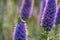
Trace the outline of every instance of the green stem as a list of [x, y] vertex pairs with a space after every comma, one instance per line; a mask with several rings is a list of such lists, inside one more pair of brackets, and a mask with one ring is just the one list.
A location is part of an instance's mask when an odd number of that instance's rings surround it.
[[56, 25], [55, 29], [54, 33], [55, 31], [55, 38], [58, 39], [58, 34], [57, 36], [58, 32], [58, 25]]
[[45, 32], [46, 30], [46, 35], [45, 36], [46, 40], [48, 40], [48, 37], [49, 31], [46, 27]]

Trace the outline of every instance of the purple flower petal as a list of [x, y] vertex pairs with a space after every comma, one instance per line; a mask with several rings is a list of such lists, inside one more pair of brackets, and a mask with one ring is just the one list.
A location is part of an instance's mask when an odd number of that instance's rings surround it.
[[21, 7], [20, 14], [21, 18], [24, 20], [26, 20], [30, 18], [32, 14], [34, 4], [34, 0], [23, 0]]

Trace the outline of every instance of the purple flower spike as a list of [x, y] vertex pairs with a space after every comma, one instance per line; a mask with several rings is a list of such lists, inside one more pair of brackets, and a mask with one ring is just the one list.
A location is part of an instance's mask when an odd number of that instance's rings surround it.
[[26, 27], [26, 23], [24, 22], [22, 22], [18, 24], [18, 22], [16, 26], [16, 27], [14, 31], [15, 31], [14, 34], [14, 40], [27, 40], [27, 38], [26, 34], [27, 36], [26, 31], [27, 33]]
[[23, 0], [21, 7], [20, 12], [21, 19], [26, 20], [30, 18], [32, 14], [34, 4], [34, 0]]
[[45, 8], [44, 9], [41, 20], [39, 21], [41, 21], [40, 24], [43, 28], [44, 27], [45, 30], [47, 27], [47, 30], [50, 30], [54, 27], [52, 26], [56, 26], [55, 25], [57, 14], [57, 0], [46, 0]]
[[56, 24], [60, 24], [60, 4], [58, 7], [58, 12], [56, 22]]

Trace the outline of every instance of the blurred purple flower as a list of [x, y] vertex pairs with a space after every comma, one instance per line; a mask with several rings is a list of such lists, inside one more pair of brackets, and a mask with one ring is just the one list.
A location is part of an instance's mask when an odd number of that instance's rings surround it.
[[58, 5], [58, 12], [56, 22], [56, 24], [60, 24], [60, 5]]
[[26, 20], [30, 18], [32, 14], [34, 4], [34, 0], [23, 0], [21, 7], [20, 12], [21, 19]]
[[57, 4], [57, 0], [46, 0], [45, 8], [44, 8], [41, 20], [39, 21], [41, 21], [40, 24], [43, 28], [44, 27], [45, 30], [47, 27], [47, 30], [50, 30], [54, 27], [52, 26], [56, 26], [55, 25], [57, 14], [57, 7], [56, 9]]
[[14, 31], [15, 31], [14, 34], [14, 40], [26, 40], [27, 37], [26, 34], [27, 36], [26, 31], [27, 33], [26, 28], [26, 23], [24, 22], [20, 22], [22, 23], [17, 23], [16, 27]]

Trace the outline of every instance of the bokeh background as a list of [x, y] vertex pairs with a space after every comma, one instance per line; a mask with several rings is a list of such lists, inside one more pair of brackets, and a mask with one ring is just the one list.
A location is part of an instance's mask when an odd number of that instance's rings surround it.
[[[13, 40], [13, 35], [15, 24], [17, 23], [19, 15], [20, 8], [22, 0], [0, 0], [0, 40]], [[41, 0], [34, 0], [35, 2], [33, 13], [32, 17], [31, 17], [27, 22], [28, 29], [27, 27], [28, 31], [28, 40], [45, 40], [45, 32], [42, 27], [40, 27], [38, 22], [40, 21], [38, 21], [39, 17], [40, 5], [39, 7], [40, 3]], [[59, 24], [55, 26], [57, 27], [53, 27], [55, 28], [51, 31], [50, 30], [49, 36], [50, 40], [59, 40], [60, 39], [59, 34], [60, 36], [60, 25]], [[60, 2], [60, 0], [57, 1]]]

